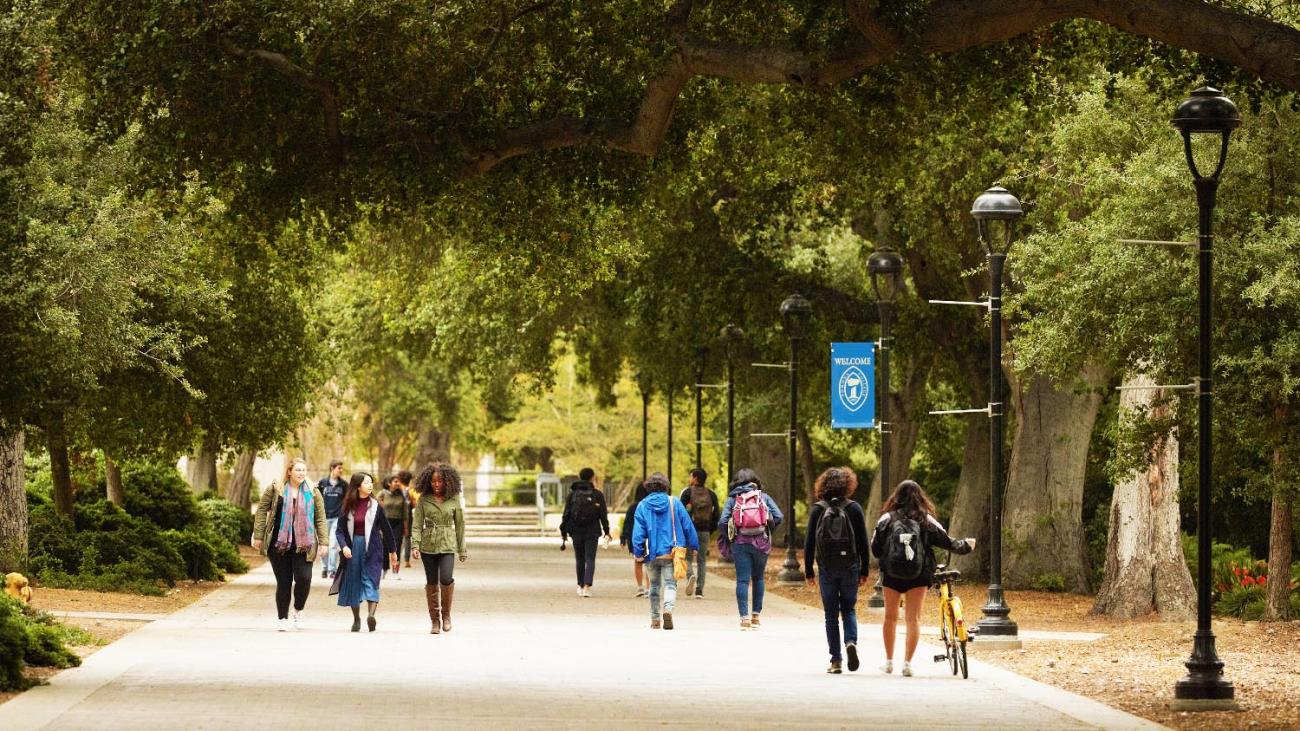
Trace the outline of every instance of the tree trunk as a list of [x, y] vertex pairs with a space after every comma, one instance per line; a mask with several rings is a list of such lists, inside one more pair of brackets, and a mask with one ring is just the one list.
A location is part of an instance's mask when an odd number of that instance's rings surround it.
[[967, 415], [966, 436], [961, 471], [954, 497], [949, 526], [951, 535], [955, 537], [973, 537], [977, 539], [977, 549], [969, 554], [952, 556], [952, 566], [970, 578], [987, 577], [989, 550], [990, 452], [989, 418], [983, 414]]
[[[790, 498], [788, 472], [788, 448], [786, 440], [772, 437], [757, 437], [748, 439], [748, 450], [749, 460], [747, 465], [738, 465], [737, 469], [747, 466], [754, 470], [758, 476], [764, 491], [770, 495], [783, 513], [788, 513], [792, 505]], [[772, 537], [774, 546], [785, 546], [785, 531], [794, 524], [794, 516], [786, 514], [784, 526]], [[754, 433], [757, 429], [749, 428], [746, 433]]]
[[1015, 433], [1004, 503], [1004, 585], [1010, 588], [1027, 588], [1039, 576], [1054, 574], [1063, 576], [1067, 590], [1088, 594], [1091, 584], [1082, 519], [1082, 503], [1086, 463], [1092, 430], [1103, 397], [1094, 391], [1106, 382], [1105, 370], [1088, 364], [1080, 375], [1089, 391], [1076, 394], [1070, 386], [1060, 389], [1047, 378], [1033, 375], [1013, 381], [1013, 396], [1016, 410]]
[[426, 465], [433, 462], [449, 462], [451, 458], [451, 432], [442, 430], [421, 424], [419, 433], [414, 461], [421, 469]]
[[60, 410], [51, 410], [47, 415], [45, 427], [51, 464], [51, 473], [53, 485], [53, 494], [57, 513], [71, 518], [74, 514], [74, 498], [71, 478], [64, 417]]
[[1292, 619], [1290, 603], [1290, 569], [1292, 558], [1292, 533], [1293, 499], [1280, 478], [1280, 472], [1285, 459], [1283, 447], [1276, 447], [1273, 454], [1274, 475], [1271, 517], [1269, 538], [1268, 581], [1266, 592], [1264, 619], [1272, 621]]
[[191, 455], [187, 461], [187, 480], [193, 492], [200, 493], [210, 490], [216, 491], [217, 485], [217, 457], [215, 447], [205, 442], [196, 454]]
[[[867, 516], [877, 515], [884, 500], [900, 482], [908, 478], [919, 434], [920, 414], [925, 387], [933, 361], [932, 356], [921, 359], [900, 359], [896, 365], [904, 365], [909, 367], [892, 369], [891, 380], [896, 379], [900, 371], [906, 374], [896, 390], [889, 394], [891, 430], [889, 473], [892, 485], [881, 486], [881, 471], [877, 471], [873, 477], [864, 507]], [[869, 527], [874, 527], [874, 521], [868, 518]]]
[[815, 492], [815, 481], [817, 476], [814, 457], [806, 425], [801, 424], [798, 429], [798, 437], [799, 441], [797, 454], [799, 459], [800, 483], [803, 490], [806, 504], [810, 511], [817, 499]]
[[21, 425], [11, 426], [7, 421], [0, 421], [0, 505], [6, 508], [0, 511], [0, 574], [16, 571], [26, 572], [28, 551], [28, 526], [25, 487], [25, 464], [24, 460], [25, 434]]
[[231, 479], [227, 485], [224, 497], [234, 505], [246, 510], [251, 508], [251, 491], [253, 475], [257, 454], [256, 450], [246, 449], [241, 451], [236, 461]]
[[[1104, 576], [1092, 613], [1127, 619], [1157, 611], [1165, 621], [1189, 620], [1195, 618], [1195, 589], [1183, 555], [1179, 525], [1179, 445], [1176, 434], [1160, 436], [1149, 448], [1149, 466], [1133, 474], [1115, 486], [1111, 504]], [[1169, 417], [1170, 406], [1152, 406], [1167, 395], [1164, 390], [1123, 390], [1120, 399], [1120, 419], [1131, 418], [1138, 410], [1151, 409], [1152, 418]], [[1127, 378], [1124, 385], [1150, 386], [1156, 383], [1143, 373]]]
[[104, 452], [106, 484], [106, 495], [108, 502], [119, 507], [124, 506], [124, 492], [122, 481], [120, 465]]

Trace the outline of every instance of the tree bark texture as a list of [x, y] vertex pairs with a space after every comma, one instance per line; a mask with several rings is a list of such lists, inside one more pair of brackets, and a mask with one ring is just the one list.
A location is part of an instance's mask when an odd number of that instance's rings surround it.
[[1284, 449], [1277, 447], [1273, 455], [1274, 477], [1269, 539], [1268, 578], [1266, 593], [1264, 619], [1274, 621], [1293, 619], [1290, 604], [1290, 568], [1292, 560], [1293, 522], [1293, 497], [1276, 474], [1284, 463]]
[[0, 574], [16, 571], [26, 572], [28, 551], [28, 522], [25, 486], [25, 464], [24, 459], [25, 435], [21, 425], [12, 425], [0, 419], [0, 506], [5, 506], [0, 512]]
[[806, 505], [810, 510], [817, 499], [815, 492], [815, 481], [817, 476], [815, 462], [811, 444], [806, 426], [801, 424], [798, 430], [798, 448], [797, 453], [799, 462], [800, 480]]
[[223, 495], [228, 501], [243, 509], [251, 509], [251, 491], [253, 475], [257, 454], [256, 450], [246, 449], [239, 453], [234, 467], [232, 476]]
[[1086, 462], [1092, 430], [1103, 397], [1094, 391], [1106, 382], [1104, 369], [1087, 365], [1081, 374], [1084, 384], [1092, 390], [1077, 394], [1068, 386], [1061, 388], [1048, 379], [1034, 374], [1014, 381], [1012, 391], [1016, 413], [1014, 442], [1005, 494], [1003, 527], [1004, 585], [1010, 588], [1028, 588], [1036, 577], [1059, 573], [1069, 591], [1088, 594], [1092, 585], [1086, 553], [1086, 542], [1082, 522], [1082, 503]]
[[977, 549], [969, 554], [951, 556], [951, 565], [969, 577], [988, 577], [989, 542], [990, 460], [989, 454], [990, 444], [988, 417], [982, 414], [967, 415], [966, 434], [961, 471], [954, 497], [949, 526], [951, 535], [955, 537], [973, 537], [977, 539]]
[[[774, 438], [749, 438], [747, 451], [749, 458], [748, 464], [738, 464], [737, 469], [748, 467], [754, 470], [758, 476], [764, 491], [771, 496], [783, 513], [788, 513], [791, 506], [788, 473], [788, 447], [786, 439]], [[793, 516], [786, 515], [785, 523], [773, 537], [773, 545], [785, 546], [785, 533], [792, 525], [794, 521]], [[750, 427], [745, 433], [752, 433], [759, 430]]]
[[[1300, 90], [1300, 31], [1268, 19], [1197, 0], [983, 0], [937, 0], [926, 7], [914, 26], [922, 30], [914, 37], [902, 38], [879, 17], [876, 2], [850, 0], [846, 5], [857, 34], [846, 45], [802, 51], [788, 46], [747, 46], [704, 39], [688, 32], [690, 3], [676, 3], [666, 16], [667, 37], [677, 50], [666, 57], [657, 73], [650, 73], [637, 110], [623, 118], [556, 117], [504, 131], [489, 145], [464, 152], [461, 171], [463, 177], [480, 176], [513, 157], [551, 149], [590, 145], [647, 156], [657, 154], [670, 127], [680, 94], [694, 77], [715, 77], [743, 83], [826, 86], [842, 83], [871, 68], [918, 55], [945, 54], [1011, 39], [1064, 20], [1088, 18], [1124, 32], [1189, 50], [1232, 64], [1290, 90]], [[310, 76], [274, 52], [236, 50], [237, 55], [254, 58], [320, 98], [327, 119], [326, 138], [337, 140], [340, 103], [328, 81]]]
[[207, 444], [203, 444], [196, 454], [190, 455], [187, 461], [187, 480], [193, 492], [202, 493], [208, 490], [217, 490], [217, 457], [215, 448]]
[[925, 386], [933, 363], [933, 356], [917, 359], [898, 359], [897, 364], [904, 367], [891, 368], [891, 378], [896, 382], [901, 374], [903, 379], [895, 386], [891, 385], [891, 392], [888, 396], [891, 422], [889, 472], [892, 485], [884, 486], [882, 498], [881, 474], [879, 470], [873, 475], [864, 510], [869, 519], [868, 527], [874, 526], [874, 520], [870, 520], [870, 516], [878, 515], [884, 500], [900, 482], [909, 478], [911, 462], [914, 456], [918, 438]]
[[433, 462], [449, 462], [451, 458], [451, 432], [440, 430], [434, 427], [421, 425], [418, 438], [414, 462], [421, 469], [426, 465]]
[[108, 502], [119, 507], [124, 506], [124, 491], [120, 465], [105, 452], [104, 457], [105, 464], [106, 494]]
[[74, 494], [72, 485], [64, 416], [62, 412], [52, 409], [47, 414], [45, 426], [48, 450], [51, 462], [51, 472], [56, 513], [69, 517], [74, 516]]
[[[1195, 618], [1196, 602], [1195, 589], [1183, 555], [1179, 525], [1179, 445], [1176, 434], [1160, 436], [1149, 448], [1149, 464], [1115, 486], [1111, 504], [1104, 576], [1092, 612], [1124, 619], [1147, 615], [1154, 610], [1165, 621], [1189, 620]], [[1162, 390], [1123, 390], [1120, 399], [1119, 419], [1130, 418], [1138, 411], [1150, 409], [1154, 418], [1168, 417], [1170, 407], [1156, 404], [1168, 394]], [[1125, 386], [1154, 386], [1155, 381], [1144, 373], [1126, 378]]]

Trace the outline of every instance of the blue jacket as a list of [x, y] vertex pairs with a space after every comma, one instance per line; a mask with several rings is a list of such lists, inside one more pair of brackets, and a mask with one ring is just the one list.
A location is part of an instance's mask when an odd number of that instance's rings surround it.
[[635, 513], [630, 550], [635, 557], [649, 559], [670, 554], [673, 547], [673, 524], [670, 520], [669, 507], [671, 499], [672, 518], [676, 523], [677, 546], [685, 546], [694, 550], [699, 550], [698, 536], [689, 515], [680, 501], [662, 492], [652, 492], [638, 504]]
[[[758, 488], [752, 483], [748, 483], [731, 488], [729, 492], [720, 520], [718, 528], [722, 535], [728, 535], [728, 529], [737, 496]], [[763, 496], [768, 510], [772, 529], [778, 527], [783, 523], [784, 517], [777, 505], [770, 495], [764, 492]]]

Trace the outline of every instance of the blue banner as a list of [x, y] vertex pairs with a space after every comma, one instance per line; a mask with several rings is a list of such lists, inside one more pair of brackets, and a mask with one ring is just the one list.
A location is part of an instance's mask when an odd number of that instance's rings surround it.
[[875, 344], [856, 342], [831, 343], [831, 414], [832, 428], [856, 429], [876, 428], [875, 411]]

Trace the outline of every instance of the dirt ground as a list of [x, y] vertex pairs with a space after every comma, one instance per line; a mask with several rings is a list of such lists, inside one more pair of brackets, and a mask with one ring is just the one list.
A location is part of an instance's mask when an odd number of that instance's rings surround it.
[[[225, 582], [186, 582], [179, 583], [161, 596], [146, 596], [133, 594], [34, 587], [33, 604], [36, 608], [50, 612], [70, 611], [89, 612], [167, 614], [187, 606], [207, 594], [225, 585]], [[72, 650], [83, 659], [142, 626], [145, 622], [86, 618], [61, 618], [60, 622], [86, 630], [95, 640], [94, 644], [70, 646]], [[249, 547], [243, 546], [239, 551], [252, 570], [267, 560]], [[26, 676], [43, 682], [61, 670], [38, 667], [25, 669]], [[0, 692], [0, 704], [13, 697], [18, 693]]]
[[[1268, 623], [1215, 618], [1216, 648], [1225, 665], [1225, 677], [1234, 684], [1240, 711], [1191, 713], [1172, 710], [1173, 684], [1187, 673], [1183, 663], [1190, 655], [1195, 622], [1162, 622], [1151, 618], [1123, 621], [1090, 615], [1093, 597], [1030, 591], [1007, 591], [1006, 600], [1021, 631], [1034, 630], [1103, 633], [1105, 638], [1089, 642], [1024, 640], [1022, 651], [979, 651], [977, 641], [970, 650], [973, 657], [1174, 728], [1191, 730], [1300, 729], [1300, 622]], [[805, 586], [776, 586], [775, 577], [785, 556], [776, 549], [768, 565], [769, 590], [807, 605], [821, 607], [818, 592]], [[986, 587], [968, 582], [957, 586], [968, 618], [977, 618], [986, 597]], [[922, 624], [938, 624], [933, 608], [928, 604], [922, 615]], [[859, 600], [859, 618], [867, 622], [880, 622], [862, 610], [870, 588]], [[734, 577], [732, 567], [720, 564], [715, 571]]]

